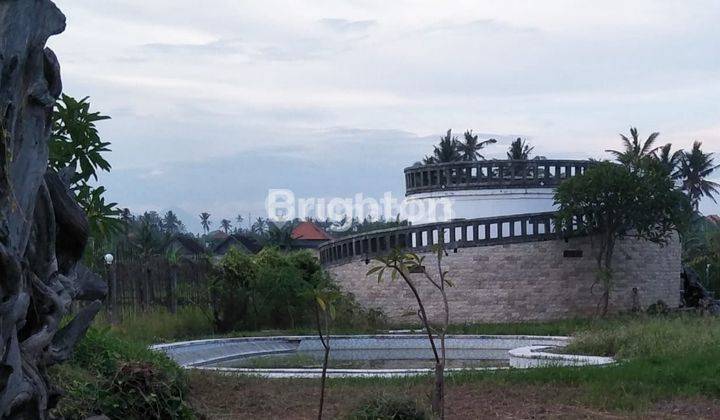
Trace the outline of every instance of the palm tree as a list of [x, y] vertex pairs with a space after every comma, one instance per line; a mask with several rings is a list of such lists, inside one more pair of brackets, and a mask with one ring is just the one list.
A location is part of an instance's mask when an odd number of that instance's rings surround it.
[[295, 241], [292, 237], [292, 233], [293, 227], [291, 223], [286, 223], [283, 225], [279, 225], [275, 223], [268, 223], [268, 228], [266, 241], [266, 245], [279, 247], [280, 249], [287, 250], [291, 249]]
[[222, 219], [220, 223], [221, 229], [227, 234], [228, 234], [231, 227], [231, 221], [227, 219]]
[[210, 214], [206, 212], [202, 212], [199, 216], [201, 220], [201, 225], [206, 234], [210, 231], [210, 226], [212, 223], [210, 220]]
[[478, 152], [487, 145], [496, 143], [498, 140], [492, 139], [478, 141], [478, 135], [474, 135], [470, 129], [464, 133], [464, 142], [458, 143], [458, 147], [461, 154], [461, 159], [467, 161], [471, 161], [484, 160], [485, 158]]
[[449, 129], [445, 137], [441, 137], [439, 144], [434, 147], [434, 163], [440, 163], [455, 162], [460, 160], [460, 155], [458, 151], [458, 146], [459, 142], [456, 136], [452, 137], [451, 129]]
[[244, 218], [242, 215], [238, 214], [235, 219], [237, 223], [237, 225], [236, 225], [238, 230], [242, 230], [242, 224], [245, 219]]
[[658, 149], [657, 147], [653, 148], [653, 144], [659, 135], [658, 131], [653, 133], [643, 142], [640, 141], [637, 128], [631, 127], [630, 131], [631, 139], [624, 135], [620, 134], [625, 149], [624, 151], [610, 150], [605, 151], [614, 156], [617, 161], [635, 171], [642, 166], [643, 161], [655, 154]]
[[716, 201], [713, 195], [717, 193], [720, 185], [707, 179], [719, 165], [714, 165], [713, 153], [704, 153], [701, 149], [702, 142], [695, 141], [690, 152], [683, 152], [679, 167], [676, 173], [678, 178], [682, 179], [682, 187], [687, 193], [695, 211], [698, 210], [700, 199], [704, 196]]
[[120, 213], [120, 217], [121, 221], [127, 225], [129, 225], [133, 220], [133, 216], [129, 208], [123, 208]]
[[427, 165], [436, 163], [435, 160], [436, 159], [432, 156], [425, 156], [423, 159], [422, 164]]
[[534, 146], [530, 147], [525, 141], [518, 137], [516, 140], [512, 142], [507, 153], [508, 159], [517, 160], [528, 160], [531, 152], [534, 150]]
[[164, 231], [169, 234], [174, 234], [179, 233], [181, 229], [182, 223], [178, 218], [173, 211], [170, 210], [165, 213], [162, 223]]
[[671, 153], [672, 143], [667, 143], [667, 144], [657, 149], [655, 155], [656, 162], [658, 163], [660, 168], [665, 174], [673, 179], [677, 179], [677, 171], [683, 156], [683, 150], [681, 149]]
[[258, 235], [263, 235], [266, 231], [268, 223], [268, 221], [267, 220], [262, 218], [263, 217], [258, 217], [251, 227], [252, 232], [256, 233]]

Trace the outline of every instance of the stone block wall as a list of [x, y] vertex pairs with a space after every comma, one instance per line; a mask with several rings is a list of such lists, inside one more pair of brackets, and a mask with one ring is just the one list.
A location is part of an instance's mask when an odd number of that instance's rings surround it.
[[[595, 314], [601, 298], [601, 286], [595, 285], [597, 244], [593, 245], [592, 237], [572, 238], [567, 242], [560, 240], [468, 248], [448, 249], [449, 255], [443, 259], [443, 266], [455, 286], [447, 289], [452, 323], [475, 322], [504, 322], [548, 320]], [[634, 239], [623, 239], [617, 243], [613, 258], [615, 286], [610, 298], [610, 310], [614, 312], [631, 310], [633, 303], [633, 288], [637, 288], [638, 301], [643, 309], [661, 299], [671, 307], [678, 307], [680, 299], [681, 248], [678, 239], [674, 238], [664, 246]], [[416, 304], [412, 293], [402, 280], [391, 281], [388, 275], [379, 285], [375, 276], [366, 276], [367, 271], [377, 263], [366, 264], [364, 259], [359, 258], [347, 263], [328, 267], [329, 272], [344, 291], [352, 293], [360, 304], [367, 308], [381, 309], [394, 324], [414, 324], [418, 322]], [[442, 303], [439, 295], [421, 274], [412, 274], [432, 319], [442, 313]], [[436, 259], [430, 252], [425, 259], [425, 269], [437, 279]], [[564, 251], [582, 251], [582, 257], [564, 256]]]

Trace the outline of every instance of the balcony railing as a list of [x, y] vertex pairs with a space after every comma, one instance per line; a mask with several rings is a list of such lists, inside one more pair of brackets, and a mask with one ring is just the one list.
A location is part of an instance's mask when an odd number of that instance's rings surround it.
[[455, 190], [492, 189], [515, 188], [554, 188], [563, 180], [585, 172], [593, 162], [584, 160], [551, 160], [539, 159], [537, 160], [491, 160], [468, 162], [458, 162], [413, 166], [405, 169], [406, 195], [421, 193]]
[[386, 254], [392, 250], [398, 248], [414, 252], [428, 252], [435, 244], [443, 244], [447, 251], [461, 248], [529, 242], [556, 239], [561, 237], [555, 225], [555, 212], [546, 212], [486, 218], [455, 220], [447, 222], [409, 226], [375, 231], [339, 239], [323, 244], [319, 249], [321, 263], [327, 265], [347, 262], [355, 258], [369, 258]]

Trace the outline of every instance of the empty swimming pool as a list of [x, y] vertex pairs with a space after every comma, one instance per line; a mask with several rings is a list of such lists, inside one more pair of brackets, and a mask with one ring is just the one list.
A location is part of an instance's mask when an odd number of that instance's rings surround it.
[[[192, 341], [152, 346], [154, 350], [162, 351], [184, 367], [233, 374], [245, 374], [269, 377], [314, 377], [320, 375], [323, 351], [320, 340], [313, 336], [282, 336], [278, 337], [251, 337]], [[397, 376], [423, 374], [431, 371], [434, 364], [427, 336], [418, 334], [386, 334], [382, 335], [345, 335], [332, 337], [328, 375], [332, 377], [375, 376]], [[447, 337], [447, 367], [449, 371], [468, 369], [493, 369], [511, 367], [529, 367], [547, 365], [574, 365], [611, 363], [613, 359], [588, 356], [576, 356], [547, 352], [568, 344], [569, 337], [515, 336], [451, 335]]]

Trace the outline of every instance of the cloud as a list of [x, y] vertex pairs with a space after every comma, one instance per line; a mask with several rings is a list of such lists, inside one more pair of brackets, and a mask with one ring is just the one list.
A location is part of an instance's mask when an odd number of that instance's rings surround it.
[[[700, 0], [691, 4], [644, 0], [577, 4], [565, 0], [484, 2], [471, 1], [318, 2], [209, 0], [200, 7], [193, 0], [72, 0], [56, 0], [68, 17], [68, 30], [50, 41], [60, 60], [67, 94], [91, 97], [92, 106], [114, 118], [98, 124], [102, 136], [113, 143], [110, 160], [116, 173], [107, 178], [115, 199], [121, 203], [148, 203], [165, 208], [182, 205], [194, 212], [205, 204], [223, 213], [223, 203], [257, 203], [261, 194], [254, 185], [282, 186], [287, 179], [278, 176], [287, 172], [296, 183], [309, 173], [315, 181], [305, 183], [308, 189], [335, 191], [401, 182], [397, 171], [431, 151], [430, 145], [448, 128], [531, 138], [539, 155], [564, 157], [602, 157], [603, 150], [618, 146], [618, 133], [637, 125], [642, 132], [660, 131], [664, 140], [686, 147], [696, 138], [712, 151], [719, 150], [717, 97], [720, 93], [719, 2]], [[242, 188], [228, 194], [207, 182], [222, 184], [237, 179]], [[505, 153], [499, 144], [497, 158]], [[179, 191], [187, 184], [190, 192]]]
[[359, 20], [353, 21], [345, 19], [335, 18], [323, 18], [318, 21], [321, 25], [334, 31], [343, 33], [350, 32], [364, 31], [378, 24], [375, 20]]
[[230, 38], [228, 39], [221, 39], [203, 43], [150, 43], [141, 45], [140, 48], [149, 52], [172, 55], [177, 54], [205, 55], [218, 54], [235, 54], [244, 52], [245, 48], [240, 38]]

